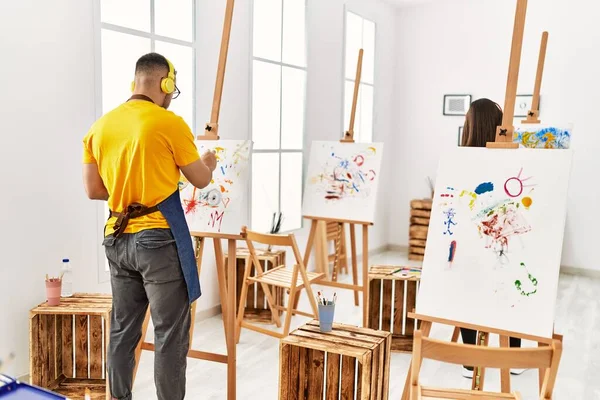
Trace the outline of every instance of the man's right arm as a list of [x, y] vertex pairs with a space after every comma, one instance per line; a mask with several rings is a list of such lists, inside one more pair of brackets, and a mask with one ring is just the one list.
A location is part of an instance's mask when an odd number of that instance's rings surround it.
[[176, 117], [169, 126], [172, 130], [168, 136], [173, 153], [175, 162], [187, 180], [194, 186], [201, 189], [209, 185], [212, 179], [212, 172], [216, 166], [216, 160], [214, 154], [205, 154], [200, 157], [198, 150], [194, 141], [194, 136], [189, 127], [181, 117]]
[[180, 167], [181, 171], [187, 180], [194, 186], [201, 189], [209, 185], [212, 179], [212, 172], [205, 164], [202, 160], [203, 159], [199, 159], [194, 162], [185, 166]]

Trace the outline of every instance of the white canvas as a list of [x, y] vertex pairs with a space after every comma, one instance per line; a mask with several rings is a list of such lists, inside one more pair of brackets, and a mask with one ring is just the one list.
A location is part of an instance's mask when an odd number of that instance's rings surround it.
[[383, 149], [383, 143], [342, 143], [338, 141], [314, 141], [312, 145], [309, 161], [303, 201], [303, 215], [307, 216], [338, 219], [362, 222], [374, 222], [377, 192]]
[[446, 152], [440, 161], [423, 265], [420, 290], [416, 310], [420, 314], [529, 335], [550, 338], [552, 334], [567, 203], [567, 194], [572, 154], [570, 150], [540, 150], [536, 149], [496, 150], [481, 148], [458, 148]]
[[201, 155], [208, 150], [216, 151], [217, 166], [213, 174], [212, 182], [206, 187], [202, 189], [195, 188], [182, 177], [180, 184], [180, 194], [183, 208], [190, 231], [194, 232], [232, 234], [240, 234], [242, 225], [247, 223], [242, 217], [242, 211], [247, 205], [248, 171], [250, 154], [252, 142], [248, 140], [205, 140], [195, 142]]

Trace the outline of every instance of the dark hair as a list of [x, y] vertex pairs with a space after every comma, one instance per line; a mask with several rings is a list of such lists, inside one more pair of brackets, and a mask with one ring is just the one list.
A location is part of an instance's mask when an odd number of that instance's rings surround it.
[[466, 115], [464, 126], [461, 146], [476, 147], [485, 147], [487, 142], [491, 142], [495, 141], [496, 132], [496, 128], [502, 124], [503, 113], [501, 107], [496, 103], [486, 98], [476, 100], [472, 103], [469, 110]]
[[169, 70], [169, 64], [166, 58], [160, 54], [156, 53], [149, 53], [139, 58], [136, 63], [135, 74], [142, 73], [150, 73], [158, 69], [165, 69]]

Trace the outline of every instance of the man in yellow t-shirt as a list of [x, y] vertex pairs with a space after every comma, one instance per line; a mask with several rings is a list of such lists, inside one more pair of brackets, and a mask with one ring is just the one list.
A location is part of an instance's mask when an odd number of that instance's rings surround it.
[[186, 358], [189, 345], [190, 303], [201, 295], [196, 275], [189, 271], [191, 242], [179, 201], [178, 186], [181, 172], [190, 183], [201, 189], [210, 183], [216, 164], [215, 155], [209, 151], [200, 158], [191, 130], [181, 117], [167, 110], [172, 98], [176, 98], [179, 92], [176, 86], [176, 72], [172, 64], [162, 55], [150, 53], [137, 60], [132, 96], [128, 101], [106, 114], [94, 123], [84, 140], [83, 161], [84, 187], [90, 199], [107, 200], [112, 215], [105, 227], [104, 245], [110, 267], [113, 305], [107, 367], [112, 395], [115, 399], [131, 399], [132, 377], [135, 364], [135, 350], [146, 311], [149, 304], [155, 331], [155, 380], [158, 400], [182, 400], [185, 395]]

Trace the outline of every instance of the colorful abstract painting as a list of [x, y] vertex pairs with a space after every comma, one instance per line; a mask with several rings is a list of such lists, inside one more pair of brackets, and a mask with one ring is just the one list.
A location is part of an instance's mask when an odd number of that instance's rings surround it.
[[569, 149], [571, 141], [572, 128], [562, 128], [551, 126], [546, 126], [537, 124], [529, 125], [525, 124], [517, 127], [516, 126], [513, 135], [513, 142], [518, 143], [522, 147], [527, 148], [550, 149]]
[[509, 150], [462, 147], [445, 153], [440, 161], [423, 265], [423, 271], [417, 309], [420, 314], [541, 337], [551, 337], [554, 320], [554, 307], [557, 289], [567, 204], [567, 194], [572, 155], [570, 150], [544, 151], [529, 149]]
[[347, 143], [324, 141], [315, 141], [312, 145], [308, 167], [306, 183], [304, 190], [303, 211], [304, 216], [331, 218], [362, 222], [374, 222], [377, 192], [383, 149], [383, 143]]
[[247, 223], [242, 217], [242, 212], [247, 205], [248, 171], [250, 154], [252, 145], [252, 141], [228, 140], [210, 141], [206, 140], [196, 142], [200, 155], [209, 150], [216, 152], [217, 164], [211, 183], [203, 189], [196, 188], [187, 182], [183, 176], [180, 185], [180, 194], [184, 211], [191, 232], [205, 232], [231, 234], [239, 234], [243, 224]]

